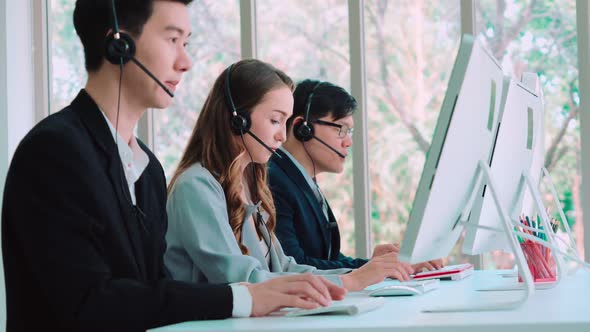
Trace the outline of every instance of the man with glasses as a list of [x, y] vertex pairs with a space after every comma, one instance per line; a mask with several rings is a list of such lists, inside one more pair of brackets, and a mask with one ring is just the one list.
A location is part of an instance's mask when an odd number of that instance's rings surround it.
[[[326, 172], [333, 173], [341, 173], [351, 145], [354, 124], [353, 115], [357, 106], [356, 99], [344, 89], [331, 83], [312, 80], [304, 80], [298, 84], [294, 93], [294, 106], [293, 115], [287, 120], [287, 140], [278, 151], [281, 158], [272, 155], [269, 164], [269, 181], [275, 204], [277, 216], [276, 234], [286, 254], [294, 257], [298, 263], [315, 266], [320, 269], [349, 268], [357, 268], [367, 263], [368, 259], [354, 258], [343, 255], [340, 251], [340, 235], [337, 222], [327, 201], [316, 182], [316, 175]], [[373, 257], [398, 251], [398, 245], [383, 244], [375, 247]], [[412, 265], [413, 270], [434, 269], [442, 267], [441, 260]]]

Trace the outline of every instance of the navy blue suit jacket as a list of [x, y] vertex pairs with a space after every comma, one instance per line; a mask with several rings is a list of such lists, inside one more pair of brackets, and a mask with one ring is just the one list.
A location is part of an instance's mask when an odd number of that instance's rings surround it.
[[166, 201], [166, 183], [162, 167], [150, 150], [139, 142], [149, 157], [149, 164], [135, 185], [138, 210], [132, 207], [130, 193], [126, 184], [113, 137], [103, 116], [90, 96], [83, 89], [70, 106], [42, 121], [26, 135], [15, 152], [6, 180], [2, 213], [2, 244], [6, 285], [7, 315], [7, 331], [144, 331], [150, 328], [189, 320], [231, 317], [233, 299], [230, 287], [226, 285], [199, 285], [170, 280], [163, 264], [163, 255], [166, 248], [165, 233], [167, 228]]
[[365, 264], [367, 260], [348, 257], [340, 253], [340, 235], [337, 223], [331, 209], [328, 204], [328, 221], [323, 213], [321, 204], [301, 172], [288, 156], [284, 154], [281, 150], [277, 150], [281, 157], [272, 156], [269, 163], [269, 182], [276, 208], [277, 220], [275, 232], [286, 254], [294, 257], [297, 263], [311, 265], [321, 269], [350, 268], [357, 268]]

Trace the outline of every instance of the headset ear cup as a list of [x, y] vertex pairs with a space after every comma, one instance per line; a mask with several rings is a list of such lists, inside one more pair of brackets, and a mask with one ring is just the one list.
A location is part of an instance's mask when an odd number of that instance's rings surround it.
[[125, 33], [119, 32], [120, 39], [115, 38], [113, 33], [111, 33], [107, 36], [105, 40], [104, 51], [105, 57], [110, 63], [115, 64], [120, 64], [122, 59], [123, 64], [127, 63], [135, 54], [136, 48], [135, 43], [131, 36]]
[[251, 122], [250, 118], [250, 114], [246, 112], [237, 112], [237, 115], [233, 115], [231, 119], [231, 126], [232, 132], [236, 135], [241, 135], [246, 133], [250, 130]]
[[306, 125], [304, 121], [301, 121], [294, 126], [294, 135], [299, 141], [306, 142], [312, 139], [314, 135], [314, 130], [313, 126], [309, 123], [307, 124]]

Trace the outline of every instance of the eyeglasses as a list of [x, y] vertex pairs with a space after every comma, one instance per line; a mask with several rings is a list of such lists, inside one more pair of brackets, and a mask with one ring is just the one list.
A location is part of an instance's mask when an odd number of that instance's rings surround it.
[[320, 120], [316, 120], [312, 122], [322, 125], [324, 125], [334, 127], [339, 129], [338, 133], [338, 137], [341, 138], [345, 138], [348, 134], [351, 138], [354, 132], [354, 128], [351, 128], [345, 125], [340, 124], [332, 122]]

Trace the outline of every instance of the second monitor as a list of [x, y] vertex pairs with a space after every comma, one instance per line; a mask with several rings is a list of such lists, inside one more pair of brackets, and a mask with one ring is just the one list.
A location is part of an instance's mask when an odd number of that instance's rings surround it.
[[[506, 78], [504, 94], [503, 108], [490, 165], [491, 172], [494, 178], [497, 192], [501, 203], [507, 210], [508, 216], [513, 220], [518, 220], [519, 215], [523, 213], [522, 206], [524, 194], [527, 190], [523, 174], [531, 173], [533, 154], [540, 144], [542, 137], [542, 118], [543, 114], [542, 103], [538, 95], [520, 83]], [[472, 227], [467, 230], [463, 247], [463, 252], [472, 255], [480, 254], [499, 249], [510, 252], [508, 240], [505, 233]], [[475, 202], [468, 222], [476, 226], [484, 226], [501, 229], [501, 219], [484, 182]]]

